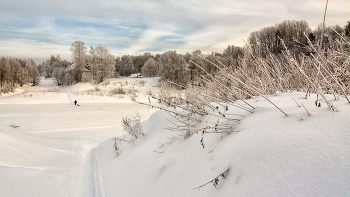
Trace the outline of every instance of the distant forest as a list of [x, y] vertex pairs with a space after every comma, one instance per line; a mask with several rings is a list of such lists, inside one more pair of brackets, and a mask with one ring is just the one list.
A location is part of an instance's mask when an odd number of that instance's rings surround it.
[[[99, 83], [110, 77], [127, 76], [134, 73], [140, 73], [145, 77], [162, 77], [162, 79], [172, 81], [185, 86], [192, 78], [190, 75], [196, 74], [215, 73], [218, 69], [209, 62], [213, 62], [226, 67], [237, 68], [242, 64], [242, 57], [252, 54], [264, 58], [271, 54], [278, 58], [282, 56], [286, 46], [291, 54], [297, 60], [302, 56], [310, 56], [313, 52], [305, 48], [311, 43], [317, 46], [321, 46], [326, 50], [332, 47], [331, 44], [340, 39], [341, 35], [349, 40], [350, 36], [350, 20], [344, 28], [338, 25], [323, 27], [321, 23], [315, 30], [311, 30], [308, 24], [305, 20], [286, 20], [273, 26], [266, 27], [250, 33], [246, 41], [246, 46], [242, 47], [229, 45], [224, 49], [222, 53], [214, 52], [210, 54], [204, 54], [199, 50], [182, 54], [178, 54], [175, 50], [166, 52], [162, 54], [152, 54], [148, 52], [138, 56], [130, 55], [124, 55], [120, 57], [114, 57], [105, 46], [101, 45], [86, 47], [83, 41], [75, 41], [72, 45], [70, 49], [72, 53], [72, 63], [66, 60], [62, 60], [59, 55], [55, 56], [53, 55], [38, 65], [31, 59], [23, 59], [7, 57], [2, 56], [0, 62], [0, 77], [1, 93], [12, 92], [17, 85], [21, 86], [26, 84], [37, 85], [40, 81], [40, 77], [50, 78], [54, 78], [57, 85], [71, 85], [80, 82], [86, 82]], [[202, 69], [198, 69], [195, 64], [201, 65]]]

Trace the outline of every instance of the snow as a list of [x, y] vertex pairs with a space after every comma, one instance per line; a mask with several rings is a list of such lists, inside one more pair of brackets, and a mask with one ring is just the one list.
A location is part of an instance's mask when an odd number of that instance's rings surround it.
[[[92, 153], [95, 147], [102, 142], [112, 137], [122, 135], [120, 119], [124, 116], [131, 114], [138, 110], [143, 120], [147, 119], [156, 110], [134, 103], [128, 97], [122, 98], [106, 96], [84, 95], [75, 93], [78, 89], [82, 92], [93, 86], [88, 84], [78, 84], [74, 86], [60, 88], [60, 92], [53, 92], [49, 90], [53, 88], [52, 79], [44, 79], [39, 86], [18, 89], [15, 93], [0, 97], [0, 197], [13, 196], [95, 196], [93, 161]], [[153, 88], [157, 83], [158, 79], [142, 79], [147, 81], [145, 85], [137, 88], [141, 89], [138, 98], [142, 101], [145, 97], [142, 92]], [[78, 100], [79, 108], [68, 101], [67, 94], [73, 99]], [[122, 79], [111, 80], [111, 87], [114, 81], [124, 81]], [[8, 125], [20, 126], [16, 129]]]
[[[204, 149], [200, 143], [202, 134], [195, 134], [189, 138], [175, 141], [162, 147], [160, 143], [165, 144], [171, 136], [180, 133], [163, 129], [171, 124], [165, 119], [170, 119], [170, 114], [135, 103], [129, 96], [109, 95], [108, 90], [122, 86], [129, 89], [137, 89], [137, 101], [148, 102], [146, 95], [148, 91], [157, 92], [158, 78], [133, 79], [129, 78], [109, 79], [109, 83], [95, 85], [84, 83], [53, 89], [52, 79], [42, 79], [40, 86], [20, 88], [16, 93], [0, 97], [0, 196], [147, 196], [350, 196], [350, 104], [343, 98], [335, 100], [333, 95], [326, 95], [340, 112], [332, 112], [323, 102], [321, 108], [315, 107], [316, 94], [305, 100], [305, 93], [291, 92], [268, 96], [273, 102], [289, 115], [287, 117], [262, 97], [246, 101], [255, 107], [253, 114], [230, 106], [228, 114], [238, 113], [244, 115], [234, 132], [228, 135], [204, 134]], [[121, 117], [134, 114], [136, 110], [141, 115], [143, 130], [146, 135], [136, 141], [135, 146], [126, 144], [118, 158], [114, 148], [113, 137], [122, 136]], [[216, 189], [211, 182], [199, 189], [194, 189], [212, 180], [229, 168], [225, 178], [219, 176], [219, 182]], [[298, 107], [292, 98], [307, 108], [309, 116], [303, 107]], [[99, 91], [89, 91], [95, 87], [99, 87]], [[73, 104], [74, 99], [78, 101], [79, 107]], [[216, 121], [216, 117], [210, 117], [210, 121]], [[200, 126], [205, 125], [203, 120]]]
[[[152, 115], [144, 124], [146, 135], [145, 139], [141, 139], [136, 146], [125, 149], [117, 158], [113, 148], [113, 140], [108, 140], [99, 146], [96, 153], [103, 179], [105, 191], [105, 196], [249, 196], [350, 196], [350, 121], [350, 105], [343, 99], [333, 102], [340, 110], [340, 112], [333, 112], [325, 107], [318, 108], [314, 106], [315, 95], [306, 101], [304, 93], [286, 93], [269, 98], [276, 104], [280, 106], [288, 113], [292, 113], [304, 119], [301, 120], [293, 116], [286, 117], [278, 110], [264, 99], [258, 97], [258, 101], [248, 100], [256, 109], [253, 114], [247, 114], [238, 127], [239, 132], [224, 136], [221, 140], [221, 134], [204, 134], [205, 149], [200, 144], [201, 134], [195, 135], [185, 140], [174, 142], [164, 149], [160, 149], [160, 143], [166, 143], [171, 136], [177, 133], [162, 129], [168, 124], [165, 118], [170, 118], [165, 112], [159, 111]], [[208, 182], [229, 168], [231, 170], [224, 180], [220, 179], [217, 190], [211, 183], [197, 190], [190, 190]], [[297, 106], [292, 98], [305, 105], [311, 115], [309, 116], [303, 108]], [[238, 112], [235, 108], [228, 112]]]

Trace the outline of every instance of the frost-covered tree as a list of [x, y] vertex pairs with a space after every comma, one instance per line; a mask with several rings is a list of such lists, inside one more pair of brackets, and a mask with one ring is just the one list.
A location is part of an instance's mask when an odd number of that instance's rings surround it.
[[51, 63], [50, 59], [48, 59], [44, 62], [43, 63], [43, 74], [45, 78], [52, 78], [52, 76], [53, 68], [54, 68], [52, 64]]
[[81, 41], [76, 41], [74, 42], [73, 42], [71, 47], [70, 50], [72, 53], [72, 61], [75, 65], [74, 70], [75, 79], [77, 82], [81, 82], [82, 81], [83, 69], [85, 68], [86, 54], [87, 47], [85, 47], [85, 43]]
[[60, 55], [57, 55], [56, 57], [53, 55], [51, 55], [50, 58], [49, 58], [39, 65], [39, 69], [41, 69], [41, 75], [45, 77], [46, 78], [51, 78], [53, 77], [53, 73], [55, 68], [62, 67], [66, 68], [66, 67], [70, 66], [70, 63], [65, 60], [61, 60]]
[[3, 56], [0, 61], [0, 86], [3, 87], [9, 79], [9, 66], [8, 59]]
[[[281, 23], [278, 23], [273, 26], [265, 27], [259, 30], [252, 32], [248, 38], [248, 43], [253, 53], [257, 55], [260, 55], [264, 57], [270, 52], [275, 53], [281, 53], [281, 51], [285, 49], [280, 44], [280, 39], [282, 39], [285, 45], [289, 48], [297, 48], [296, 44], [301, 43], [305, 45], [308, 44], [304, 35], [304, 31], [307, 35], [312, 31], [308, 24], [305, 20], [295, 21], [297, 20], [286, 20]], [[297, 54], [301, 52], [299, 49], [294, 52]]]
[[146, 62], [142, 68], [142, 75], [145, 77], [156, 77], [158, 72], [158, 68], [159, 66], [158, 62], [153, 59], [155, 58], [150, 57]]
[[54, 67], [53, 75], [52, 73], [54, 80], [55, 78], [55, 84], [59, 86], [60, 86], [64, 85], [65, 81], [65, 73], [66, 75], [64, 67], [56, 67], [55, 69]]
[[140, 72], [142, 72], [142, 68], [146, 62], [150, 57], [154, 57], [153, 56], [151, 53], [147, 52], [142, 55], [136, 56], [133, 57], [133, 60], [135, 71], [139, 73]]
[[241, 57], [242, 57], [244, 53], [243, 51], [244, 51], [242, 47], [232, 45], [228, 45], [228, 47], [224, 50], [223, 55], [225, 57], [230, 57], [236, 59], [240, 56]]
[[114, 56], [110, 54], [108, 49], [105, 46], [99, 45], [95, 47], [95, 53], [97, 57], [97, 64], [96, 64], [98, 69], [97, 78], [101, 83], [105, 78], [110, 77], [113, 75], [114, 68], [115, 64]]
[[55, 80], [56, 85], [64, 85], [65, 77], [66, 72], [74, 72], [72, 71], [68, 71], [69, 66], [71, 66], [71, 64], [70, 62], [66, 60], [62, 60], [59, 55], [56, 56], [52, 55], [42, 63], [37, 66], [39, 73], [39, 70], [43, 70], [41, 71], [42, 73], [40, 74], [46, 78], [54, 78]]
[[26, 81], [33, 84], [34, 85], [38, 85], [40, 81], [40, 76], [38, 68], [36, 64], [33, 59], [30, 59], [26, 61], [25, 69], [26, 73]]
[[123, 68], [123, 76], [130, 76], [133, 72], [134, 74], [135, 70], [132, 58], [131, 56], [127, 56], [126, 58], [128, 58], [123, 62], [125, 62]]
[[74, 84], [74, 79], [70, 73], [66, 73], [64, 78], [65, 80], [64, 84], [69, 86], [70, 85]]
[[181, 85], [185, 85], [189, 80], [189, 74], [186, 67], [184, 58], [181, 57], [177, 55], [176, 51], [168, 51], [170, 52], [163, 53], [160, 58], [159, 72], [159, 76], [163, 77], [166, 81], [167, 80], [177, 83]]
[[18, 59], [12, 58], [10, 58], [10, 66], [9, 70], [10, 70], [9, 76], [9, 80], [11, 85], [11, 87], [16, 87], [16, 83], [17, 84], [21, 86], [25, 83], [25, 74], [24, 70], [21, 65]]
[[115, 61], [114, 56], [110, 54], [108, 49], [105, 46], [99, 45], [95, 47], [90, 46], [90, 55], [89, 60], [90, 72], [94, 81], [95, 79], [97, 83], [102, 81], [106, 78], [113, 76], [115, 68]]
[[116, 57], [115, 60], [115, 67], [114, 76], [117, 77], [119, 76], [121, 64], [121, 58], [120, 57]]

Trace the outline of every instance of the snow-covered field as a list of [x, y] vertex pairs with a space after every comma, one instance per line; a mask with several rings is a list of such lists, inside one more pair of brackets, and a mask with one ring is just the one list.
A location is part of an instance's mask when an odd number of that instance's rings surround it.
[[[211, 134], [204, 134], [204, 149], [200, 143], [202, 134], [195, 135], [183, 140], [177, 140], [163, 147], [160, 146], [169, 141], [169, 137], [178, 133], [164, 129], [169, 123], [166, 119], [171, 118], [167, 113], [132, 102], [130, 97], [142, 102], [147, 102], [146, 91], [156, 92], [158, 79], [111, 79], [109, 84], [95, 86], [83, 83], [62, 88], [56, 93], [49, 80], [43, 80], [40, 87], [28, 87], [28, 89], [19, 89], [17, 94], [0, 96], [0, 196], [187, 196], [350, 196], [350, 105], [343, 97], [336, 101], [332, 95], [327, 95], [340, 112], [332, 112], [323, 102], [321, 108], [315, 107], [316, 94], [305, 100], [305, 93], [284, 93], [268, 97], [290, 116], [285, 116], [271, 104], [262, 98], [247, 101], [256, 108], [253, 113], [239, 111], [233, 107], [227, 113], [245, 114], [235, 132], [229, 135]], [[114, 149], [114, 137], [123, 135], [120, 119], [124, 116], [131, 115], [137, 110], [142, 117], [144, 137], [138, 139], [135, 146], [127, 145], [118, 157]], [[121, 85], [139, 90], [137, 98], [130, 96], [110, 96], [108, 89]], [[194, 189], [218, 177], [217, 187], [210, 183], [198, 189]], [[298, 107], [293, 98], [300, 104], [303, 103], [311, 115], [302, 107]], [[134, 80], [146, 80], [144, 86]], [[73, 104], [74, 99], [78, 101], [79, 107]], [[228, 170], [224, 178], [219, 175]], [[290, 114], [298, 115], [302, 120]]]
[[[30, 87], [17, 89], [15, 94], [0, 96], [0, 196], [34, 196], [95, 196], [94, 177], [94, 162], [92, 156], [92, 152], [97, 145], [113, 137], [123, 135], [120, 121], [123, 116], [132, 115], [137, 110], [144, 121], [157, 110], [134, 103], [126, 94], [123, 99], [116, 96], [103, 96], [98, 92], [94, 95], [85, 93], [88, 89], [92, 89], [96, 86], [83, 83], [61, 88], [59, 92], [50, 92], [57, 90], [50, 79], [42, 80], [40, 87]], [[136, 83], [129, 88], [139, 89], [137, 100], [145, 100], [146, 91], [157, 91], [158, 79], [146, 79], [111, 79], [110, 84], [105, 87], [101, 84], [97, 85], [102, 91], [116, 87], [120, 83], [140, 81], [147, 81], [143, 86]], [[73, 100], [78, 100], [79, 107], [74, 105]]]

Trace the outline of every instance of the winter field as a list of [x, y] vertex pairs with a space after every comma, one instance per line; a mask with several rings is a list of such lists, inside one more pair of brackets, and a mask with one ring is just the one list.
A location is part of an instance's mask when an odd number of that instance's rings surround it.
[[[31, 197], [44, 196], [101, 196], [105, 197], [124, 196], [350, 196], [350, 105], [343, 96], [336, 100], [333, 95], [325, 95], [340, 112], [332, 112], [324, 102], [320, 108], [315, 106], [316, 95], [312, 94], [305, 100], [305, 93], [289, 92], [269, 96], [270, 100], [284, 111], [293, 115], [285, 116], [265, 99], [259, 96], [245, 101], [255, 107], [253, 114], [237, 108], [228, 108], [227, 114], [240, 114], [240, 122], [235, 128], [237, 132], [229, 134], [205, 134], [201, 145], [202, 133], [192, 135], [188, 139], [168, 141], [180, 133], [164, 129], [171, 126], [169, 114], [131, 101], [148, 102], [147, 93], [159, 91], [157, 78], [132, 79], [126, 78], [118, 78], [96, 85], [81, 83], [67, 87], [54, 87], [51, 79], [43, 79], [39, 86], [18, 88], [15, 93], [0, 96], [0, 197], [25, 196]], [[134, 145], [122, 144], [117, 157], [113, 138], [123, 136], [121, 123], [122, 117], [135, 115], [135, 110], [140, 114], [145, 135], [137, 140]], [[115, 94], [116, 89], [122, 86], [128, 91], [124, 94]], [[204, 121], [216, 121], [215, 117], [210, 117]], [[74, 100], [78, 101], [79, 106], [74, 105]]]
[[[94, 85], [80, 83], [73, 86], [58, 88], [53, 86], [52, 80], [48, 79], [42, 81], [39, 87], [38, 86], [17, 89], [15, 94], [0, 96], [0, 105], [0, 196], [98, 196], [94, 186], [96, 178], [96, 162], [92, 154], [96, 146], [112, 137], [123, 135], [120, 121], [122, 116], [132, 115], [136, 109], [145, 121], [156, 110], [134, 103], [126, 94], [123, 99], [118, 96], [100, 96], [108, 93], [103, 90], [119, 87], [121, 82], [126, 87], [133, 87], [130, 83], [126, 85], [127, 79], [121, 80], [117, 79], [111, 80], [109, 85], [97, 85], [101, 90], [96, 93]], [[157, 91], [158, 78], [141, 80], [147, 82], [143, 85], [135, 84], [133, 89], [138, 89], [139, 100], [143, 99], [146, 90]], [[74, 105], [74, 100], [78, 101], [79, 107]], [[137, 82], [131, 78], [131, 82]]]

